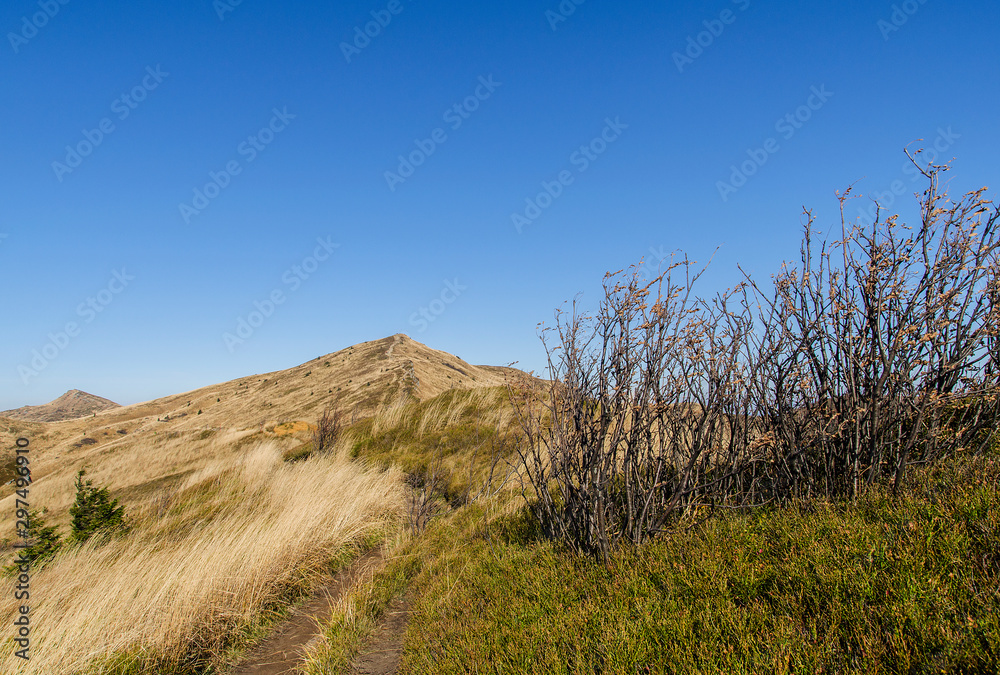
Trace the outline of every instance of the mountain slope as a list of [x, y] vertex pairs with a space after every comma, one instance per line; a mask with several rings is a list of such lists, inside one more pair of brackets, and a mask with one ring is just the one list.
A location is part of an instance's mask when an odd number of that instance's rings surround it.
[[246, 377], [151, 401], [124, 407], [97, 417], [111, 424], [154, 417], [178, 422], [170, 428], [230, 428], [247, 429], [294, 419], [315, 419], [326, 406], [336, 406], [355, 418], [368, 417], [378, 408], [401, 400], [428, 400], [453, 387], [463, 389], [503, 385], [506, 368], [473, 366], [450, 354], [432, 349], [401, 334], [384, 339], [358, 344], [285, 370]]
[[[327, 407], [339, 407], [348, 423], [369, 417], [381, 408], [400, 402], [428, 400], [448, 390], [502, 386], [506, 375], [519, 372], [509, 368], [470, 365], [458, 357], [432, 349], [401, 334], [349, 347], [286, 370], [251, 376], [145, 402], [101, 411], [92, 416], [67, 421], [44, 423], [10, 419], [0, 422], [0, 446], [11, 449], [18, 435], [28, 436], [35, 495], [61, 518], [72, 502], [74, 473], [84, 467], [99, 483], [106, 484], [124, 497], [144, 498], [214, 460], [228, 461], [255, 441], [272, 440], [285, 450], [293, 449], [309, 438], [309, 428]], [[12, 485], [0, 487], [0, 498], [9, 495]]]

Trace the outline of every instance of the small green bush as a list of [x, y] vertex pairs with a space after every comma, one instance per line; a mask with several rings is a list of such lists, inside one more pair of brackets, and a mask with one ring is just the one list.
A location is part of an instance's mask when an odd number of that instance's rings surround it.
[[[58, 533], [56, 526], [47, 526], [43, 517], [43, 513], [31, 509], [28, 519], [28, 527], [26, 531], [18, 531], [19, 536], [25, 534], [31, 543], [28, 547], [20, 550], [17, 557], [28, 561], [33, 568], [53, 558], [63, 545], [63, 541]], [[3, 568], [3, 574], [8, 575], [17, 575], [19, 567], [16, 562]]]
[[303, 460], [309, 457], [313, 451], [313, 442], [307, 442], [283, 453], [283, 460], [287, 462], [293, 462]]
[[112, 532], [126, 528], [125, 520], [124, 507], [118, 505], [118, 499], [111, 500], [107, 487], [95, 488], [91, 480], [84, 481], [85, 470], [80, 470], [77, 475], [76, 484], [76, 497], [74, 505], [70, 508], [72, 539], [77, 542], [83, 542], [99, 532]]

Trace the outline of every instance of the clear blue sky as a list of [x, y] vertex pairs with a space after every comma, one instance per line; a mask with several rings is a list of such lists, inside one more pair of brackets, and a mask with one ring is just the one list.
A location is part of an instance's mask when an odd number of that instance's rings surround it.
[[[74, 387], [127, 404], [249, 374], [289, 367], [351, 344], [400, 332], [471, 362], [541, 368], [544, 362], [535, 327], [579, 291], [590, 306], [597, 302], [602, 275], [658, 251], [683, 250], [702, 261], [721, 246], [703, 289], [708, 294], [738, 280], [737, 262], [765, 277], [797, 253], [801, 208], [812, 206], [823, 229], [837, 222], [835, 191], [853, 183], [869, 194], [904, 188], [893, 207], [911, 213], [916, 184], [904, 170], [903, 147], [921, 137], [955, 157], [953, 190], [998, 184], [999, 6], [986, 0], [824, 3], [751, 0], [670, 3], [626, 2], [557, 0], [451, 3], [430, 0], [346, 0], [340, 3], [186, 0], [164, 3], [95, 3], [78, 0], [12, 0], [0, 10], [3, 123], [0, 133], [0, 266], [4, 320], [0, 340], [0, 409], [45, 402]], [[720, 187], [745, 160], [755, 172], [735, 191]], [[535, 212], [525, 203], [544, 189], [560, 194]], [[267, 317], [250, 315], [274, 293], [281, 301]], [[258, 324], [241, 343], [232, 342], [242, 318]], [[412, 155], [421, 165], [401, 168], [399, 157]], [[516, 228], [512, 213], [536, 217]]]

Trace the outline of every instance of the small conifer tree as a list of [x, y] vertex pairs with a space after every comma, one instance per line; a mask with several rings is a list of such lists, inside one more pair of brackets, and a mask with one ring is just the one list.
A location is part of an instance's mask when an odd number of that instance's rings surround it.
[[53, 558], [63, 545], [63, 541], [57, 531], [57, 526], [47, 526], [43, 516], [44, 511], [31, 510], [27, 519], [27, 528], [23, 530], [18, 530], [18, 535], [28, 540], [28, 546], [19, 550], [16, 561], [3, 569], [3, 573], [10, 575], [16, 575], [19, 570], [18, 560], [25, 561], [34, 568]]
[[111, 532], [126, 528], [124, 507], [118, 505], [118, 499], [112, 500], [107, 487], [95, 488], [90, 480], [84, 480], [85, 470], [79, 470], [76, 480], [76, 497], [74, 505], [70, 508], [72, 539], [77, 542], [84, 542], [98, 532]]

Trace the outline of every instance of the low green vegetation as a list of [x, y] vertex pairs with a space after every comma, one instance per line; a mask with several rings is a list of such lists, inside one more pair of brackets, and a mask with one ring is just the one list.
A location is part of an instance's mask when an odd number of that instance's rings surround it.
[[796, 506], [698, 514], [648, 545], [617, 550], [608, 566], [543, 539], [534, 520], [516, 504], [472, 504], [435, 520], [423, 535], [409, 542], [329, 625], [325, 649], [313, 661], [311, 673], [340, 673], [393, 597], [408, 591], [413, 611], [406, 636], [402, 673], [502, 672], [591, 673], [883, 673], [998, 672], [1000, 659], [1000, 505], [997, 500], [1000, 452], [983, 457], [962, 456], [911, 472], [906, 493], [894, 499], [889, 488], [875, 487], [855, 502], [800, 504]]
[[307, 459], [313, 452], [313, 442], [306, 442], [284, 452], [283, 457], [284, 461], [293, 462]]

